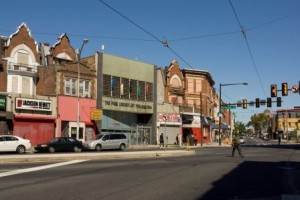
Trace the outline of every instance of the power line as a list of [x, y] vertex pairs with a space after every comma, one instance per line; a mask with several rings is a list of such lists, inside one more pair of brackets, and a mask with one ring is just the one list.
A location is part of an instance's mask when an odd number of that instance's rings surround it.
[[146, 33], [160, 43], [164, 45], [163, 46], [167, 48], [173, 53], [177, 56], [187, 65], [191, 68], [194, 68], [191, 65], [176, 52], [172, 49], [170, 47], [167, 40], [161, 40], [153, 34], [152, 33], [148, 31], [144, 28], [136, 23], [120, 12], [109, 5], [103, 1], [101, 0], [97, 0], [119, 15], [137, 27]]
[[235, 17], [239, 25], [245, 41], [247, 46], [248, 51], [250, 55], [254, 68], [258, 78], [261, 86], [264, 93], [265, 97], [267, 97], [266, 92], [262, 83], [262, 81], [259, 74], [254, 58], [249, 44], [246, 36], [246, 31], [243, 26], [242, 26], [240, 22], [237, 14], [232, 4], [231, 0], [229, 0], [229, 2], [233, 11], [235, 15]]

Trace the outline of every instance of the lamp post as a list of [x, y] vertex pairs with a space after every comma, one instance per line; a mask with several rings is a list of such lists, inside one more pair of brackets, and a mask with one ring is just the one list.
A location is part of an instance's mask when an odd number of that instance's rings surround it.
[[226, 86], [237, 85], [248, 85], [248, 83], [234, 83], [224, 84], [220, 83], [219, 86], [219, 114], [218, 112], [219, 118], [219, 146], [221, 146], [221, 123], [222, 125], [221, 120], [221, 106], [222, 102], [221, 93], [222, 86]]
[[201, 138], [200, 142], [201, 144], [201, 148], [203, 145], [203, 137], [202, 122], [202, 117], [201, 119], [202, 113], [202, 93], [200, 90], [200, 119], [199, 117], [200, 121], [200, 126]]
[[88, 43], [89, 40], [87, 39], [83, 39], [83, 42], [80, 49], [78, 49], [77, 54], [77, 61], [78, 75], [77, 92], [77, 98], [78, 96], [77, 101], [77, 136], [76, 136], [78, 140], [79, 135], [80, 123], [80, 63], [81, 55], [84, 45]]

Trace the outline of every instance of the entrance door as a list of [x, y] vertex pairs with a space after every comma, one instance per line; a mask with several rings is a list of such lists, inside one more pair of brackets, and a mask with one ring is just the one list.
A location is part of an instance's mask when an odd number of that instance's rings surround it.
[[140, 145], [146, 145], [151, 144], [152, 138], [152, 128], [148, 126], [137, 126], [137, 130], [135, 140], [136, 138], [135, 144]]
[[84, 141], [85, 137], [85, 123], [79, 122], [79, 126], [78, 128], [78, 123], [76, 122], [69, 122], [69, 137], [71, 137], [81, 141]]

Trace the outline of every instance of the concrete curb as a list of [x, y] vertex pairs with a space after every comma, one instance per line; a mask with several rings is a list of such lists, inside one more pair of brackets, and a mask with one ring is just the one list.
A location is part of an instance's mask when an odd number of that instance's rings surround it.
[[47, 154], [36, 154], [14, 155], [6, 155], [0, 156], [0, 164], [4, 163], [25, 162], [40, 162], [57, 161], [80, 160], [85, 160], [104, 159], [106, 160], [111, 159], [115, 159], [138, 158], [143, 158], [164, 157], [181, 156], [194, 155], [197, 153], [193, 150], [161, 150], [159, 151], [141, 151], [127, 152], [129, 151], [121, 152], [104, 152], [82, 153], [69, 153]]

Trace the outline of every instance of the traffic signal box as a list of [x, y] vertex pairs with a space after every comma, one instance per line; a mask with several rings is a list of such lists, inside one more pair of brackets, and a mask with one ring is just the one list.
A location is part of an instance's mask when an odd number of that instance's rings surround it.
[[282, 83], [282, 96], [288, 96], [288, 83]]
[[276, 84], [272, 84], [271, 87], [271, 97], [277, 97], [277, 85]]
[[272, 107], [272, 99], [271, 98], [267, 98], [267, 107]]
[[247, 109], [247, 99], [243, 99], [242, 103], [243, 109]]
[[255, 104], [256, 108], [259, 108], [260, 106], [260, 99], [258, 98], [255, 99]]
[[282, 100], [281, 102], [281, 97], [277, 97], [277, 107], [281, 107], [281, 104]]

